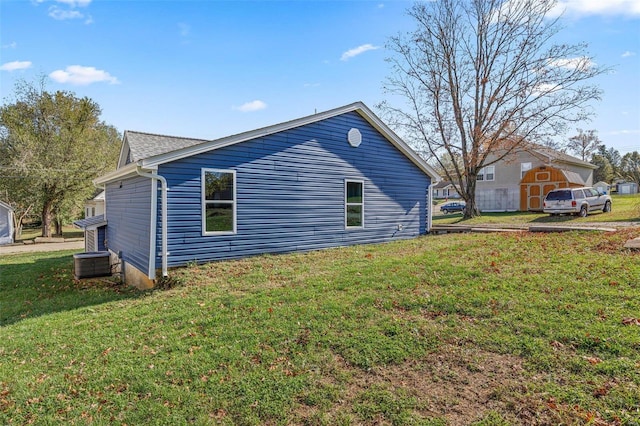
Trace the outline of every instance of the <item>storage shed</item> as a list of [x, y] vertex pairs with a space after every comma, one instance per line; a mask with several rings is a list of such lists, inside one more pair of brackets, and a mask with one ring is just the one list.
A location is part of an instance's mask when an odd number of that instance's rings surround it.
[[594, 188], [600, 192], [605, 194], [609, 194], [610, 192], [610, 185], [607, 183], [603, 181], [599, 181], [593, 185]]
[[578, 173], [553, 167], [548, 165], [544, 165], [535, 168], [528, 171], [523, 177], [520, 184], [520, 211], [542, 211], [544, 198], [549, 191], [558, 188], [568, 188], [585, 186], [584, 180]]
[[14, 232], [13, 217], [13, 211], [12, 207], [8, 204], [4, 202], [0, 201], [0, 245], [10, 244], [14, 242], [13, 236]]
[[74, 226], [83, 230], [84, 231], [85, 247], [85, 252], [93, 252], [104, 251], [106, 250], [105, 241], [105, 228], [107, 224], [103, 214], [94, 216], [73, 222]]
[[360, 101], [345, 106], [267, 127], [215, 140], [204, 140], [126, 131], [117, 170], [95, 180], [95, 184], [105, 188], [106, 245], [113, 258], [120, 262], [125, 281], [138, 287], [154, 286], [159, 268], [166, 277], [168, 268], [192, 263], [244, 257], [261, 254], [312, 250], [356, 244], [375, 243], [411, 238], [428, 232], [431, 222], [430, 199], [431, 185], [439, 180], [437, 173]]
[[638, 185], [634, 182], [626, 182], [622, 183], [618, 183], [617, 186], [617, 190], [618, 194], [623, 195], [629, 195], [638, 193]]

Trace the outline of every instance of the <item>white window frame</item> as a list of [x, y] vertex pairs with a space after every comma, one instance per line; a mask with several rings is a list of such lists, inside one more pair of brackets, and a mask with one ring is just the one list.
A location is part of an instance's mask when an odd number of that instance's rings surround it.
[[[495, 181], [495, 167], [496, 166], [492, 165], [490, 166], [486, 166], [481, 169], [480, 170], [477, 176], [477, 181], [481, 182], [486, 181], [484, 182]], [[491, 174], [491, 179], [486, 178], [487, 174]], [[493, 173], [487, 173], [490, 169]]]
[[[201, 171], [201, 216], [202, 236], [229, 235], [233, 235], [237, 233], [237, 193], [236, 172], [235, 170], [225, 169], [203, 168]], [[233, 180], [233, 201], [225, 200], [205, 200], [205, 189], [206, 181], [205, 177], [207, 172], [218, 173], [225, 173], [232, 174]], [[209, 203], [228, 204], [232, 204], [233, 224], [233, 229], [230, 231], [206, 231], [206, 205]]]
[[[345, 179], [344, 184], [344, 223], [345, 229], [351, 230], [356, 229], [363, 229], [365, 226], [365, 187], [364, 180], [354, 179]], [[360, 183], [362, 190], [362, 201], [359, 203], [348, 203], [347, 200], [348, 193], [347, 192], [348, 183]], [[361, 225], [357, 226], [348, 226], [347, 221], [348, 206], [357, 205], [361, 206]]]
[[523, 178], [526, 173], [532, 169], [532, 162], [524, 162], [522, 163], [521, 164], [521, 179]]

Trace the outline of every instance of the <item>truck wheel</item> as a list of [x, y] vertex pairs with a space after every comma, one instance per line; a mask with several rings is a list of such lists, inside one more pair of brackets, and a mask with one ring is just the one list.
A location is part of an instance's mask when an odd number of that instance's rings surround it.
[[578, 214], [581, 217], [587, 217], [588, 213], [587, 206], [585, 206], [583, 205], [580, 210]]
[[611, 212], [611, 202], [609, 201], [607, 201], [604, 206], [603, 211], [605, 213]]

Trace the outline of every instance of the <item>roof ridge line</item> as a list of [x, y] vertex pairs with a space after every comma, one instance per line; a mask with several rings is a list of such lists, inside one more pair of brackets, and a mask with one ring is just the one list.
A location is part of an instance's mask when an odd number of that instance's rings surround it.
[[142, 131], [130, 130], [125, 130], [124, 134], [129, 133], [134, 133], [144, 135], [161, 137], [179, 139], [195, 140], [204, 141], [211, 141], [215, 139], [207, 139], [192, 137], [178, 136], [165, 134], [146, 132]]

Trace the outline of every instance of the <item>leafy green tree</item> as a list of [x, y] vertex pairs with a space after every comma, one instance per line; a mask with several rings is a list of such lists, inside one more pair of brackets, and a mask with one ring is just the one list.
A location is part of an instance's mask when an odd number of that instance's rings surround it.
[[620, 170], [621, 162], [622, 158], [620, 154], [616, 149], [612, 147], [607, 149], [605, 145], [598, 146], [597, 155], [601, 156], [608, 161], [612, 169], [614, 179], [620, 176]]
[[56, 225], [56, 234], [61, 234], [62, 217], [70, 217], [79, 212], [84, 201], [92, 195], [95, 190], [91, 180], [115, 167], [121, 143], [120, 136], [115, 128], [100, 121], [101, 110], [98, 104], [87, 97], [79, 98], [74, 93], [65, 91], [47, 92], [43, 81], [38, 85], [22, 81], [15, 86], [15, 102], [8, 103], [0, 108], [0, 165], [3, 177], [0, 181], [0, 190], [7, 194], [13, 205], [18, 205], [22, 211], [29, 209], [40, 214], [42, 225], [42, 236], [49, 237], [53, 234], [52, 225]]
[[465, 218], [480, 215], [475, 201], [476, 183], [482, 169], [512, 155], [515, 151], [527, 148], [529, 141], [543, 141], [561, 133], [569, 123], [582, 121], [593, 112], [587, 107], [591, 101], [599, 98], [601, 91], [587, 82], [605, 71], [586, 54], [586, 45], [552, 44], [552, 40], [559, 30], [558, 20], [548, 17], [556, 4], [555, 0], [440, 0], [415, 3], [408, 13], [417, 25], [414, 31], [391, 38], [387, 44], [390, 53], [391, 72], [383, 86], [393, 97], [393, 106], [390, 100], [379, 105], [386, 119], [416, 150], [428, 152], [435, 161], [441, 161], [446, 178], [462, 189], [462, 198], [466, 201]]
[[615, 177], [614, 170], [608, 159], [604, 156], [600, 154], [593, 154], [590, 163], [600, 167], [594, 171], [594, 176], [593, 178], [594, 182], [606, 182], [610, 184], [614, 181]]

